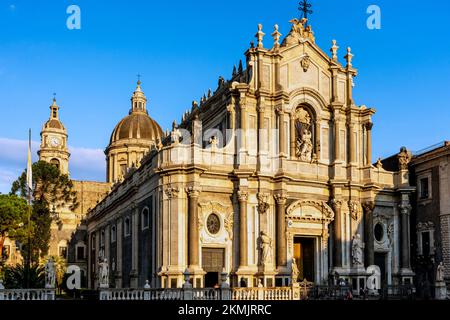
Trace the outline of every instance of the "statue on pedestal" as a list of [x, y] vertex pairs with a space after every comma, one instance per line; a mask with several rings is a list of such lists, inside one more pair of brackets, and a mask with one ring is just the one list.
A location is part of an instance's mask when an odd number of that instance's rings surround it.
[[50, 257], [45, 265], [45, 288], [55, 288], [56, 281], [56, 277], [55, 266], [52, 258]]
[[99, 284], [101, 288], [108, 288], [109, 286], [109, 266], [106, 258], [101, 262], [99, 264]]
[[361, 235], [357, 234], [353, 237], [352, 242], [352, 262], [354, 266], [362, 266], [363, 264], [362, 258], [363, 252], [363, 248], [364, 246], [361, 240]]
[[260, 239], [261, 259], [261, 265], [265, 266], [264, 265], [270, 262], [271, 258], [272, 243], [272, 239], [263, 231], [261, 231], [260, 235]]
[[436, 282], [444, 282], [444, 266], [442, 262], [441, 261], [437, 268], [436, 277]]
[[291, 271], [291, 280], [292, 284], [297, 283], [298, 281], [299, 270], [297, 265], [296, 263], [296, 259], [294, 258], [292, 258]]

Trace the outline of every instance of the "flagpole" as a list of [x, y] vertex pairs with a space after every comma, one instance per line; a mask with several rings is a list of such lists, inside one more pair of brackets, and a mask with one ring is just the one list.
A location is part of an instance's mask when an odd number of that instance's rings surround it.
[[[28, 251], [26, 265], [26, 284], [27, 288], [30, 288], [30, 278], [31, 258], [32, 251], [31, 248], [31, 201], [32, 185], [29, 185], [29, 181], [33, 178], [29, 178], [27, 182], [28, 196]], [[28, 160], [27, 171], [29, 171], [31, 167], [32, 164], [30, 164], [31, 161], [30, 157], [31, 151], [31, 129], [29, 129], [29, 135], [28, 156]], [[27, 172], [27, 176], [32, 174], [30, 173], [32, 172]]]

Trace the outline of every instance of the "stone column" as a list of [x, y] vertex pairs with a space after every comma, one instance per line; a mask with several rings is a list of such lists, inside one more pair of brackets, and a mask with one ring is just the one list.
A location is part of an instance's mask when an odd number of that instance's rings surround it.
[[110, 242], [111, 244], [110, 235], [110, 225], [108, 225], [104, 228], [105, 236], [105, 240], [104, 238], [105, 244], [104, 242], [105, 257], [107, 260], [109, 264], [110, 267], [112, 262], [110, 258]]
[[285, 156], [286, 154], [286, 138], [285, 117], [285, 112], [281, 109], [283, 108], [278, 108], [277, 110], [279, 117], [279, 126], [278, 124], [279, 130], [279, 150], [280, 156]]
[[285, 212], [285, 207], [287, 199], [286, 195], [283, 193], [275, 195], [276, 205], [276, 247], [277, 267], [283, 267], [287, 265], [286, 240], [286, 235]]
[[334, 256], [333, 254], [334, 260], [334, 267], [338, 268], [342, 268], [342, 214], [341, 210], [342, 204], [342, 200], [333, 199], [331, 202], [333, 208], [335, 212], [334, 229], [333, 227], [334, 237]]
[[366, 165], [371, 165], [372, 161], [372, 136], [371, 131], [373, 127], [373, 123], [371, 122], [365, 123], [367, 141], [366, 150]]
[[353, 123], [352, 122], [349, 126], [349, 162], [351, 163], [355, 163], [356, 161], [356, 145], [354, 129], [355, 127]]
[[365, 257], [366, 267], [374, 264], [374, 236], [373, 213], [375, 206], [374, 202], [370, 201], [370, 202], [363, 203], [364, 214], [365, 218], [364, 222], [365, 228]]
[[244, 268], [248, 266], [248, 238], [247, 229], [248, 225], [247, 218], [247, 209], [248, 193], [245, 191], [238, 191], [239, 209], [239, 231], [240, 239], [239, 264], [239, 268]]
[[241, 97], [239, 102], [240, 108], [240, 116], [241, 142], [241, 149], [243, 150], [247, 150], [246, 138], [247, 132], [247, 114], [245, 102], [245, 98]]
[[400, 205], [399, 207], [401, 214], [401, 219], [402, 223], [401, 227], [402, 249], [402, 269], [411, 269], [410, 256], [410, 221], [411, 205]]
[[122, 243], [123, 235], [122, 222], [122, 218], [117, 219], [116, 234], [116, 244], [117, 248], [116, 269], [116, 277], [115, 275], [116, 288], [122, 288]]
[[193, 186], [186, 188], [186, 192], [188, 193], [188, 260], [189, 268], [194, 269], [199, 267], [199, 240], [198, 217], [198, 200], [200, 192], [200, 188]]
[[138, 208], [133, 204], [132, 209], [133, 212], [131, 217], [132, 217], [131, 221], [132, 225], [132, 235], [131, 233], [132, 241], [132, 263], [130, 275], [130, 285], [133, 289], [138, 287], [138, 274], [139, 270], [138, 265], [138, 252], [139, 248], [138, 239], [138, 235], [139, 217], [140, 217]]
[[335, 110], [334, 113], [334, 128], [335, 134], [334, 132], [335, 137], [334, 142], [334, 160], [337, 161], [340, 159], [340, 130], [338, 110]]
[[291, 159], [294, 159], [296, 156], [296, 140], [295, 121], [295, 116], [293, 112], [290, 116], [290, 151]]
[[264, 119], [265, 109], [263, 106], [259, 106], [258, 109], [258, 136], [259, 148], [258, 153], [264, 152], [266, 151], [267, 133], [267, 128], [265, 128]]

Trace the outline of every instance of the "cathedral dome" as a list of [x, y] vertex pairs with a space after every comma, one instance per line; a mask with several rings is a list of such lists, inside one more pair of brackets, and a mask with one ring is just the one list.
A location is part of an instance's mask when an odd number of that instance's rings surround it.
[[159, 124], [144, 112], [133, 112], [121, 120], [117, 125], [113, 131], [111, 136], [110, 143], [111, 144], [120, 140], [137, 139], [155, 141], [163, 136], [163, 132]]
[[121, 181], [126, 175], [129, 168], [135, 167], [139, 167], [142, 159], [150, 150], [152, 144], [158, 144], [158, 140], [161, 141], [163, 136], [163, 132], [159, 124], [148, 115], [147, 110], [147, 100], [142, 90], [140, 79], [131, 98], [131, 108], [129, 114], [120, 121], [114, 129], [111, 135], [109, 144], [105, 151], [107, 162], [107, 182], [114, 182]]

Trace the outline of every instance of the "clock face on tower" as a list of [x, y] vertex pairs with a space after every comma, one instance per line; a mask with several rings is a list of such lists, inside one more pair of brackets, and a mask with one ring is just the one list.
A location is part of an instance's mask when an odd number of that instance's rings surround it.
[[50, 146], [55, 147], [56, 147], [60, 146], [61, 142], [59, 138], [55, 136], [49, 136], [48, 141]]

